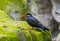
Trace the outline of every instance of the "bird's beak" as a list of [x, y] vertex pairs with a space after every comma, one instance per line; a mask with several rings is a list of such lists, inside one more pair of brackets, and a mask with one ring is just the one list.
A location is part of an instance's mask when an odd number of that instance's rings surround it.
[[22, 14], [21, 18], [25, 18], [26, 16], [26, 14]]

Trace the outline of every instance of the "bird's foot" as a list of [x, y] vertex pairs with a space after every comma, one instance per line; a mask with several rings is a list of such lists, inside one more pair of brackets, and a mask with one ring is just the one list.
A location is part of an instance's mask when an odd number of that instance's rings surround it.
[[33, 30], [33, 28], [31, 27], [29, 27], [28, 30]]

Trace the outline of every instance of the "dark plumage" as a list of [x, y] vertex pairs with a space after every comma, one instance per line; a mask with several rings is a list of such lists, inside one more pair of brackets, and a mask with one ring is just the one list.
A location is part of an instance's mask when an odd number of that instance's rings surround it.
[[33, 27], [37, 27], [38, 29], [49, 30], [49, 29], [45, 27], [34, 17], [29, 13], [28, 12], [25, 18], [29, 25], [31, 25]]

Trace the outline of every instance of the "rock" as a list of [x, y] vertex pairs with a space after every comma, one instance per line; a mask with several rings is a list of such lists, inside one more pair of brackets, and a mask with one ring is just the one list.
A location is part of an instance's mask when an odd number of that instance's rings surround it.
[[[54, 7], [51, 1], [52, 0], [32, 0], [34, 1], [30, 0], [28, 3], [29, 9], [28, 7], [28, 12], [30, 12], [34, 17], [38, 19], [39, 22], [43, 24], [43, 25], [51, 30], [52, 34], [52, 39], [55, 40], [55, 36], [56, 38], [59, 32], [59, 28], [58, 30], [59, 26], [59, 25], [56, 19], [54, 19], [58, 17], [58, 16], [56, 17], [57, 16], [54, 17], [52, 13], [53, 10], [52, 10]], [[57, 32], [57, 33], [56, 34], [56, 32]], [[60, 17], [60, 16], [59, 16], [59, 17]]]
[[[53, 6], [53, 8], [52, 8], [52, 14], [55, 20], [58, 22], [58, 26], [57, 29], [55, 29], [55, 31], [53, 32], [54, 34], [53, 35], [54, 37], [53, 38], [54, 38], [54, 40], [59, 41], [59, 37], [60, 37], [59, 31], [60, 32], [60, 0], [51, 0]], [[54, 32], [55, 32], [55, 33]], [[57, 37], [58, 36], [58, 37]]]
[[[57, 28], [56, 24], [57, 25], [58, 24], [54, 19], [52, 15], [52, 5], [51, 0], [30, 0], [28, 3], [28, 12], [29, 12], [36, 18], [38, 18], [36, 19], [46, 27], [50, 29], [51, 31], [55, 28]], [[55, 22], [56, 25], [54, 25]], [[41, 4], [41, 2], [42, 2], [42, 3]]]
[[56, 41], [60, 41], [60, 32], [57, 37]]
[[59, 24], [59, 31], [60, 29], [60, 22]]
[[60, 3], [57, 2], [53, 0], [52, 2], [53, 6], [52, 12], [54, 19], [58, 22], [60, 22]]
[[50, 0], [38, 0], [36, 4], [37, 4], [38, 10], [39, 15], [40, 14], [43, 13], [43, 14], [47, 13], [51, 13], [52, 8], [52, 4]]

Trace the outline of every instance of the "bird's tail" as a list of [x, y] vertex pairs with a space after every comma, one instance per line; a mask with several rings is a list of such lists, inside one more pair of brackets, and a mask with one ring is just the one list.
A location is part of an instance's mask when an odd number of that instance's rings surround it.
[[38, 28], [44, 30], [49, 30], [49, 29], [41, 24], [39, 24]]

